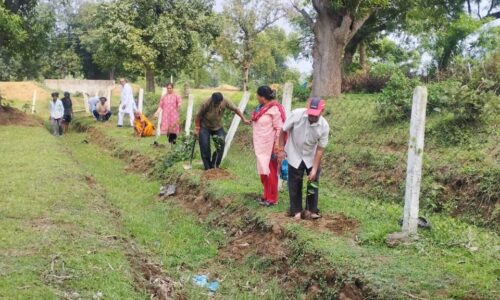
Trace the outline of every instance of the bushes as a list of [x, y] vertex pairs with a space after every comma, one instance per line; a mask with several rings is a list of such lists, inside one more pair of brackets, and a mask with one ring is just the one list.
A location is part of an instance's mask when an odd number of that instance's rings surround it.
[[146, 116], [152, 116], [157, 109], [159, 104], [160, 96], [161, 98], [160, 94], [150, 93], [148, 92], [144, 94], [144, 102], [143, 111]]
[[309, 98], [311, 91], [307, 84], [300, 84], [296, 83], [294, 86], [293, 91], [293, 101], [305, 101]]
[[362, 92], [373, 93], [380, 92], [386, 85], [389, 80], [389, 76], [375, 76], [370, 73], [366, 73], [355, 73], [342, 78], [342, 91], [345, 92], [353, 91], [356, 92]]
[[395, 73], [390, 79], [386, 86], [382, 91], [382, 92], [377, 98], [377, 109], [378, 117], [381, 122], [386, 123], [408, 119], [411, 115], [411, 101], [413, 90], [420, 81], [414, 79], [410, 79], [400, 73]]
[[[476, 88], [472, 88], [468, 85], [464, 85], [460, 82], [455, 80], [446, 80], [428, 85], [428, 100], [427, 115], [434, 113], [450, 114], [454, 122], [458, 125], [473, 125], [481, 122], [488, 103], [493, 103], [496, 96], [494, 87], [496, 83], [490, 80], [482, 79]], [[387, 86], [382, 92], [377, 99], [377, 109], [379, 120], [383, 122], [395, 121], [408, 119], [411, 115], [411, 101], [414, 88], [419, 84], [419, 80], [409, 79], [402, 74], [396, 73], [391, 78]]]

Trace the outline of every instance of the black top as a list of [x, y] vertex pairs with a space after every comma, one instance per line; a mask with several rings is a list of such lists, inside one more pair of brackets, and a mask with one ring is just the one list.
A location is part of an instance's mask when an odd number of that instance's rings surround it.
[[65, 97], [61, 99], [64, 109], [64, 114], [67, 115], [71, 114], [72, 112], [72, 101], [70, 97]]

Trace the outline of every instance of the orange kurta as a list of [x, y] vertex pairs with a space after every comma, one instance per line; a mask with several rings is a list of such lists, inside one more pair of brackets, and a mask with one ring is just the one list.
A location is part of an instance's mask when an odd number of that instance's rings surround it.
[[135, 117], [134, 122], [134, 126], [135, 134], [142, 137], [153, 136], [155, 133], [155, 128], [153, 124], [141, 113], [139, 117]]

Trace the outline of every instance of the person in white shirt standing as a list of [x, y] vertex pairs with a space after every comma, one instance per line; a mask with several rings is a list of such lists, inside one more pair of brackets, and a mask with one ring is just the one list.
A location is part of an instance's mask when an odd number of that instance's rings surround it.
[[133, 127], [134, 125], [134, 110], [136, 105], [133, 96], [133, 91], [131, 86], [124, 78], [120, 78], [120, 83], [122, 86], [121, 95], [121, 99], [119, 108], [118, 119], [118, 127], [123, 127], [123, 119], [125, 114], [128, 114], [130, 118], [130, 126]]
[[49, 103], [49, 111], [50, 115], [49, 120], [50, 120], [53, 133], [54, 136], [60, 136], [61, 134], [61, 123], [64, 113], [64, 107], [62, 101], [58, 99], [59, 94], [56, 92], [51, 93], [52, 99]]
[[[288, 164], [288, 182], [290, 202], [290, 214], [297, 220], [301, 218], [303, 212], [302, 205], [302, 192], [304, 171], [307, 175], [308, 182], [307, 187], [306, 204], [304, 216], [314, 219], [320, 218], [318, 206], [318, 186], [320, 171], [320, 163], [326, 146], [328, 142], [329, 130], [329, 125], [322, 115], [325, 107], [325, 100], [315, 97], [308, 100], [307, 108], [295, 109], [287, 119], [284, 124], [280, 135], [279, 152], [279, 158], [284, 159], [286, 153]], [[288, 133], [288, 139], [285, 146], [285, 151], [282, 151], [286, 133]]]

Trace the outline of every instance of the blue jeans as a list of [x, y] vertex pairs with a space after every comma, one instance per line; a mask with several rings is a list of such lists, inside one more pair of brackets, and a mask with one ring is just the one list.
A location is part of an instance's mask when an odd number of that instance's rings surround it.
[[[203, 127], [201, 127], [199, 134], [199, 141], [201, 156], [204, 166], [205, 170], [220, 166], [225, 145], [225, 133], [223, 128], [214, 131]], [[216, 148], [212, 155], [211, 151], [210, 138], [211, 136], [214, 140]]]

